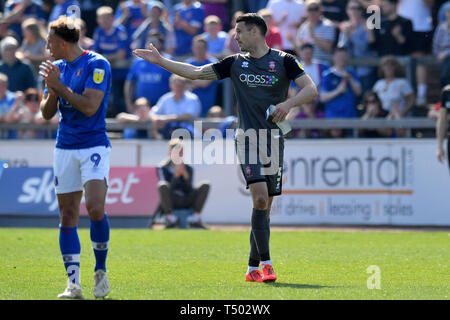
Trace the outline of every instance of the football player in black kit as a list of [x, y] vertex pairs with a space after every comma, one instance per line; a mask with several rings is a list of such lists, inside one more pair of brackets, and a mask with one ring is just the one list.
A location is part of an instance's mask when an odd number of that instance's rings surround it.
[[[306, 75], [301, 65], [295, 57], [282, 51], [269, 48], [265, 40], [267, 26], [262, 17], [254, 13], [240, 15], [236, 21], [235, 36], [242, 52], [226, 57], [218, 62], [197, 67], [192, 65], [167, 59], [161, 56], [151, 44], [149, 49], [137, 49], [132, 53], [171, 72], [190, 79], [219, 80], [230, 77], [238, 102], [238, 129], [236, 135], [236, 150], [247, 185], [251, 192], [253, 207], [251, 223], [249, 264], [245, 281], [258, 282], [273, 282], [277, 278], [273, 270], [269, 249], [270, 227], [270, 213], [273, 197], [282, 194], [281, 183], [283, 160], [283, 138], [276, 123], [284, 121], [290, 109], [309, 102], [317, 96], [317, 89], [310, 77]], [[288, 89], [292, 80], [302, 89], [296, 96], [287, 99]], [[267, 140], [265, 153], [272, 163], [260, 157], [261, 149], [260, 139]], [[267, 120], [266, 111], [270, 105], [276, 106], [275, 112]], [[257, 135], [257, 141], [252, 141], [251, 134], [252, 129]], [[254, 159], [257, 154], [257, 161], [252, 161], [247, 159]], [[271, 147], [275, 144], [276, 148]]]

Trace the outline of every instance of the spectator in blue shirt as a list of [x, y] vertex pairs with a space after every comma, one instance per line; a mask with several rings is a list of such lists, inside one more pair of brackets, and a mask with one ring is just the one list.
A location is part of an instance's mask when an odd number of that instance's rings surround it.
[[[133, 62], [127, 76], [124, 87], [124, 92], [125, 100], [128, 112], [132, 112], [133, 101], [139, 98], [145, 97], [149, 101], [151, 105], [155, 105], [161, 96], [170, 91], [169, 84], [170, 72], [155, 64], [150, 63], [140, 58], [136, 58]], [[159, 52], [162, 52], [164, 39], [163, 35], [155, 31], [149, 34], [146, 45], [147, 48], [151, 43], [155, 46]], [[161, 54], [169, 59], [171, 57], [164, 53]]]
[[97, 22], [99, 26], [95, 31], [94, 36], [94, 43], [93, 50], [103, 55], [111, 64], [112, 78], [112, 84], [109, 107], [107, 113], [107, 117], [113, 117], [119, 113], [125, 111], [125, 103], [123, 93], [123, 88], [128, 69], [128, 63], [127, 58], [129, 57], [128, 38], [126, 30], [124, 26], [120, 25], [114, 26], [114, 20], [113, 9], [110, 7], [104, 6], [97, 9]]
[[0, 43], [0, 50], [2, 58], [0, 62], [0, 72], [5, 73], [8, 77], [9, 81], [8, 90], [15, 92], [16, 91], [24, 91], [29, 88], [36, 88], [36, 80], [33, 72], [31, 66], [23, 62], [16, 57], [16, 53], [18, 48], [18, 43], [16, 39], [12, 37], [5, 37]]
[[170, 139], [173, 131], [180, 128], [185, 129], [191, 134], [191, 137], [195, 136], [192, 121], [200, 116], [201, 112], [201, 104], [198, 96], [188, 90], [190, 80], [174, 74], [170, 78], [170, 84], [171, 92], [167, 93], [160, 98], [155, 106], [150, 111], [152, 120], [165, 139]]
[[148, 13], [146, 1], [140, 0], [132, 0], [128, 1], [122, 2], [116, 11], [115, 18], [115, 24], [125, 26], [128, 34], [129, 39], [131, 39], [133, 34], [144, 21], [147, 17]]
[[55, 0], [55, 5], [52, 10], [49, 17], [49, 22], [51, 22], [58, 19], [61, 15], [71, 16], [75, 15], [77, 19], [81, 13], [79, 2], [75, 0]]
[[[339, 47], [334, 50], [332, 59], [333, 61], [333, 67], [323, 72], [322, 77], [322, 81], [320, 91], [320, 100], [325, 106], [325, 114], [326, 118], [352, 118], [358, 116], [356, 108], [356, 98], [361, 95], [362, 92], [360, 83], [356, 73], [352, 71], [347, 67], [348, 57], [347, 49]], [[330, 133], [334, 137], [342, 136], [342, 130], [333, 129]]]
[[17, 35], [20, 42], [22, 41], [22, 32], [21, 25], [23, 21], [30, 18], [34, 18], [43, 24], [46, 22], [46, 13], [42, 6], [42, 2], [37, 0], [8, 0], [5, 5], [4, 11], [5, 17], [4, 15], [5, 22], [9, 24], [9, 28]]
[[226, 48], [225, 44], [228, 36], [226, 32], [222, 31], [222, 23], [219, 17], [214, 15], [209, 15], [211, 16], [206, 17], [204, 21], [205, 33], [202, 34], [208, 43], [208, 53], [218, 59], [224, 58], [226, 54], [225, 50]]
[[[201, 102], [202, 108], [201, 117], [206, 117], [209, 110], [215, 104], [217, 92], [218, 85], [218, 81], [202, 80], [193, 80], [191, 86], [192, 92], [198, 96]], [[193, 40], [192, 46], [192, 50], [194, 57], [185, 61], [185, 62], [196, 66], [200, 66], [208, 64], [218, 62], [214, 57], [208, 57], [207, 52], [208, 48], [208, 44], [205, 38], [201, 35], [197, 35]]]
[[191, 44], [194, 36], [202, 32], [203, 28], [204, 12], [200, 2], [192, 0], [183, 0], [182, 2], [174, 6], [174, 11], [172, 21], [174, 26], [176, 42], [176, 46], [174, 54], [176, 56], [186, 56], [191, 54]]

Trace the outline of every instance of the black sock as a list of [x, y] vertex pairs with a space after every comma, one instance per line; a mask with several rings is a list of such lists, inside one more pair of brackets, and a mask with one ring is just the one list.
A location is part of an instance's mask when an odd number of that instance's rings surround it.
[[252, 234], [256, 244], [261, 261], [270, 260], [269, 245], [269, 226], [267, 214], [267, 210], [261, 210], [253, 209], [251, 222], [252, 228]]
[[249, 261], [248, 265], [251, 267], [259, 267], [260, 259], [257, 247], [252, 231], [250, 231], [250, 248]]

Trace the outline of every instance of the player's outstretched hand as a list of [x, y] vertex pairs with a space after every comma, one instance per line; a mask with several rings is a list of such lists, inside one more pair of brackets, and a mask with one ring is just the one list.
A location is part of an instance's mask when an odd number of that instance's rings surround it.
[[136, 56], [141, 58], [147, 61], [155, 64], [159, 64], [161, 60], [161, 56], [159, 52], [153, 45], [154, 44], [150, 44], [149, 49], [137, 49], [133, 50], [133, 54]]

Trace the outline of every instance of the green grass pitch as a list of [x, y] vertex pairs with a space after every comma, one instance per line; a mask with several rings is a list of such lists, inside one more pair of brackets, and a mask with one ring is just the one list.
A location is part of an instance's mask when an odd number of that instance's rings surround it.
[[[270, 299], [275, 300], [334, 299], [450, 299], [450, 234], [446, 232], [403, 232], [383, 231], [379, 232], [305, 231], [271, 231], [271, 256], [278, 279], [274, 284], [244, 282], [249, 248], [249, 231], [182, 230], [111, 229], [110, 249], [108, 255], [107, 266], [111, 290], [108, 299], [138, 299], [213, 300]], [[59, 229], [27, 229], [5, 228], [0, 230], [0, 300], [32, 299], [41, 300], [53, 299], [65, 289], [66, 277], [58, 245]], [[94, 257], [90, 241], [88, 229], [78, 229], [82, 248], [81, 259], [81, 281], [86, 299], [92, 299]], [[369, 289], [367, 268], [373, 265], [378, 266], [380, 289]]]

